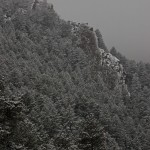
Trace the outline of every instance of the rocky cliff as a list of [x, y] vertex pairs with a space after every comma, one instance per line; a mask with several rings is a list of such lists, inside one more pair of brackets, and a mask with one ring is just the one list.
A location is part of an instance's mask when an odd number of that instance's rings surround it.
[[[79, 33], [80, 33], [81, 29], [85, 28], [83, 29], [89, 30], [90, 34], [90, 37], [89, 37], [86, 35], [87, 38], [89, 38], [87, 43], [83, 43], [86, 44], [88, 44], [87, 45], [92, 43], [94, 46], [95, 44], [95, 49], [94, 51], [95, 55], [98, 55], [100, 65], [102, 66], [106, 66], [110, 69], [111, 69], [117, 73], [117, 79], [116, 86], [118, 86], [126, 91], [127, 95], [130, 96], [130, 94], [127, 87], [126, 80], [127, 80], [126, 71], [124, 69], [122, 64], [121, 64], [119, 59], [114, 56], [109, 52], [108, 52], [105, 50], [100, 48], [98, 43], [99, 41], [96, 31], [91, 27], [89, 27], [87, 23], [82, 23], [84, 24], [78, 23], [78, 24], [74, 22], [68, 22], [71, 24], [72, 28], [71, 30], [72, 34], [73, 34], [79, 38]], [[92, 42], [89, 41], [92, 41], [91, 38], [95, 39], [94, 40], [93, 44]], [[81, 37], [81, 41], [82, 39], [84, 37]], [[80, 35], [80, 36], [84, 36], [82, 35]]]

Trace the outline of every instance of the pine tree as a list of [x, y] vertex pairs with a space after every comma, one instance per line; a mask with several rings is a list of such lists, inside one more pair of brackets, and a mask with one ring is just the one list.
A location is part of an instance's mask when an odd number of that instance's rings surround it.
[[107, 53], [108, 51], [108, 50], [104, 42], [101, 34], [99, 30], [98, 29], [95, 31], [98, 38], [98, 44], [99, 48], [104, 49]]

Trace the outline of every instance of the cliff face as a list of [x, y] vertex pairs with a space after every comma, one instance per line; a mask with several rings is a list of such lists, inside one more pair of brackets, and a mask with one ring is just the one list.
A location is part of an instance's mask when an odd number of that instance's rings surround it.
[[[81, 23], [76, 24], [75, 22], [68, 22], [71, 24], [72, 28], [71, 30], [72, 34], [76, 36], [81, 38], [81, 42], [83, 46], [82, 48], [83, 48], [87, 47], [84, 45], [88, 45], [93, 53], [90, 53], [96, 55], [99, 59], [100, 66], [105, 66], [117, 73], [116, 79], [117, 77], [116, 85], [114, 86], [119, 86], [123, 91], [124, 89], [129, 97], [130, 95], [130, 94], [127, 87], [126, 82], [126, 73], [124, 69], [122, 64], [121, 64], [119, 59], [114, 56], [109, 52], [105, 50], [100, 48], [99, 46], [99, 42], [100, 40], [98, 36], [97, 35], [96, 31], [91, 27], [89, 27], [87, 23], [85, 24], [79, 24]], [[86, 33], [78, 35], [81, 31], [82, 30]], [[82, 40], [83, 39], [85, 40]]]
[[129, 96], [130, 96], [130, 92], [129, 94], [126, 83], [126, 73], [124, 69], [122, 64], [121, 64], [119, 59], [114, 56], [110, 53], [108, 51], [108, 53], [104, 50], [100, 48], [99, 49], [98, 42], [98, 38], [95, 32], [92, 33], [95, 35], [96, 46], [99, 52], [100, 57], [101, 61], [100, 62], [102, 66], [105, 65], [114, 70], [117, 74], [118, 81], [116, 86], [121, 85], [122, 85], [122, 87], [126, 89]]

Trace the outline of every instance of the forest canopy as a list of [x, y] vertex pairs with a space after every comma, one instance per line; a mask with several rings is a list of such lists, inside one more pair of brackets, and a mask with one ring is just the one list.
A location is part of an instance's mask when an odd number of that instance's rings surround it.
[[[84, 23], [77, 23], [61, 19], [54, 9], [53, 5], [46, 2], [46, 0], [41, 1], [21, 0], [0, 0], [0, 149], [3, 150], [146, 150], [150, 149], [150, 64], [127, 59], [119, 52], [114, 47], [109, 51], [106, 46], [99, 30], [95, 30]], [[124, 67], [123, 71], [125, 83], [120, 83], [121, 79], [112, 61], [106, 61], [113, 58], [118, 64], [116, 65]], [[102, 57], [102, 52], [107, 55]]]

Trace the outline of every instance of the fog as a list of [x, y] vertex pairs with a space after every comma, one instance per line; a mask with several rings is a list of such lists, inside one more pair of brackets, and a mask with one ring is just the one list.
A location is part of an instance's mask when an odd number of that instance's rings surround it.
[[109, 49], [113, 46], [115, 46], [117, 50], [130, 59], [134, 59], [138, 61], [150, 62], [150, 7], [150, 0], [49, 0], [49, 2], [53, 3], [54, 7], [56, 11], [63, 19], [86, 23], [87, 21], [91, 27], [92, 26], [95, 28], [99, 28], [103, 36], [104, 41]]

